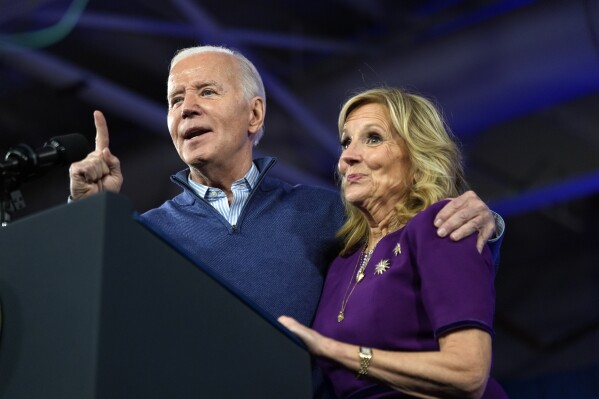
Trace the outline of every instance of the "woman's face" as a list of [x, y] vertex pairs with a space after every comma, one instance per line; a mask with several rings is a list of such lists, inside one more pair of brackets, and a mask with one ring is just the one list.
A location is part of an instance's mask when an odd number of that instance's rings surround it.
[[342, 152], [338, 165], [342, 181], [343, 194], [348, 202], [372, 214], [382, 212], [393, 211], [395, 205], [404, 195], [411, 179], [410, 165], [406, 147], [403, 141], [393, 128], [387, 108], [381, 104], [371, 103], [360, 106], [351, 111], [345, 122], [341, 136]]

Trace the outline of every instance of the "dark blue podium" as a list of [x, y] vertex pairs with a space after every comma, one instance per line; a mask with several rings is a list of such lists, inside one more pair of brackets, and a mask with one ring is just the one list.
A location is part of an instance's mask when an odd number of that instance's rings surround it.
[[135, 220], [130, 203], [122, 196], [105, 193], [32, 216], [0, 229], [0, 302], [2, 314], [0, 336], [0, 398], [90, 399], [183, 398], [310, 398], [312, 393], [309, 354], [274, 322], [262, 316], [251, 307]]

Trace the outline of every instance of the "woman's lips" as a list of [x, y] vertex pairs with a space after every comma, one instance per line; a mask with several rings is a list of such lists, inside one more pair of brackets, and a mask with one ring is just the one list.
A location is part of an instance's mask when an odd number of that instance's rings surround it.
[[357, 173], [354, 173], [346, 175], [346, 181], [351, 183], [352, 182], [356, 182], [358, 181], [366, 175], [363, 174]]

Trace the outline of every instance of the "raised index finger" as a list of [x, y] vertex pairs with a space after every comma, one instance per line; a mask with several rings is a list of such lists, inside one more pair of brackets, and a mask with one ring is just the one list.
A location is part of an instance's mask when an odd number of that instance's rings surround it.
[[94, 111], [94, 119], [96, 130], [95, 147], [96, 151], [101, 151], [109, 146], [109, 137], [107, 125], [105, 118], [102, 112], [98, 111]]

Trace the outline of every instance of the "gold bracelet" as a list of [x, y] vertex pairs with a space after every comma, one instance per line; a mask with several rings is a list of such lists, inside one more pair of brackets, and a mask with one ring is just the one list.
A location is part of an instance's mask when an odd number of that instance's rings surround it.
[[362, 345], [359, 349], [360, 366], [355, 377], [359, 378], [368, 374], [368, 370], [373, 354], [371, 348], [367, 347], [362, 347]]

